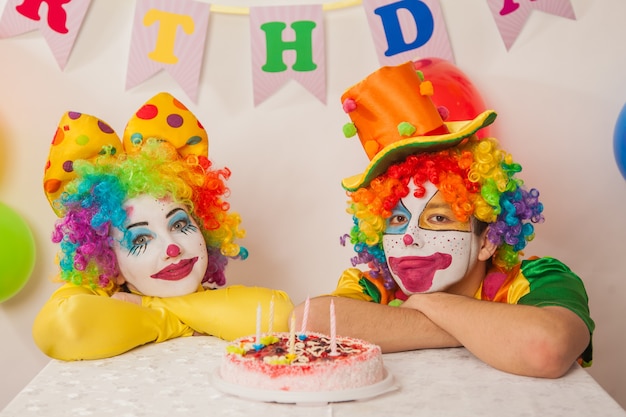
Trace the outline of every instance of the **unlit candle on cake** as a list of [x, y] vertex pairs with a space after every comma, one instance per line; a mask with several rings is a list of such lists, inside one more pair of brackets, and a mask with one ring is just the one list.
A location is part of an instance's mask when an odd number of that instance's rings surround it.
[[290, 327], [289, 344], [289, 354], [294, 354], [295, 352], [295, 313], [292, 312], [291, 317]]
[[329, 355], [334, 356], [338, 355], [337, 349], [336, 338], [336, 324], [335, 309], [334, 302], [335, 301], [331, 300], [330, 307], [330, 345], [331, 351]]
[[274, 314], [274, 296], [273, 294], [270, 301], [269, 314], [268, 333], [270, 333], [271, 334], [273, 330]]
[[261, 303], [259, 302], [258, 304], [256, 318], [256, 337], [255, 341], [257, 345], [261, 343]]
[[303, 315], [301, 330], [301, 334], [305, 334], [308, 320], [309, 308], [310, 300], [308, 296], [306, 297]]

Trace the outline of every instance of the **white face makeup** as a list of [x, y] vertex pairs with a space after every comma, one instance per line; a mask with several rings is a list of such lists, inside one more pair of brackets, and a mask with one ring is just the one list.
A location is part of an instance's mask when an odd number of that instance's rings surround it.
[[167, 200], [158, 200], [146, 194], [128, 200], [124, 205], [128, 216], [125, 228], [126, 237], [120, 230], [113, 228], [111, 234], [115, 241], [113, 247], [120, 271], [130, 289], [149, 296], [167, 297], [183, 295], [195, 292], [202, 281], [208, 265], [208, 255], [205, 241], [199, 228], [184, 206]]
[[471, 230], [471, 221], [461, 222], [456, 219], [449, 204], [444, 201], [436, 186], [429, 182], [424, 184], [427, 193], [421, 198], [414, 197], [415, 185], [411, 181], [409, 194], [399, 202], [393, 210], [393, 214], [387, 221], [387, 225], [383, 239], [383, 247], [392, 276], [401, 289], [405, 294], [424, 293], [443, 291], [455, 283], [461, 281], [477, 260], [477, 255], [480, 248], [480, 239]]

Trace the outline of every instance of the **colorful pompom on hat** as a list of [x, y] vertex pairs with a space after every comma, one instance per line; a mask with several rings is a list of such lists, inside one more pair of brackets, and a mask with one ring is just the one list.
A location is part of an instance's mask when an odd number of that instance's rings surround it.
[[490, 109], [485, 111], [472, 120], [466, 121], [444, 122], [439, 111], [430, 98], [433, 93], [432, 83], [423, 80], [421, 72], [416, 71], [412, 62], [408, 62], [399, 66], [383, 67], [346, 91], [341, 98], [344, 111], [349, 115], [352, 121], [344, 126], [344, 135], [348, 138], [357, 134], [370, 162], [363, 173], [344, 179], [341, 184], [347, 191], [354, 191], [369, 184], [376, 177], [384, 173], [389, 166], [404, 159], [410, 154], [435, 151], [458, 145], [482, 128], [492, 124], [496, 117], [496, 113]]
[[109, 125], [96, 117], [78, 112], [67, 112], [62, 116], [53, 139], [45, 168], [43, 185], [46, 196], [57, 216], [62, 217], [54, 202], [62, 193], [66, 184], [76, 177], [73, 168], [74, 161], [79, 160], [93, 161], [97, 158], [111, 158], [111, 164], [122, 153], [132, 154], [140, 151], [147, 139], [154, 138], [168, 142], [176, 148], [181, 157], [198, 156], [208, 157], [208, 137], [204, 128], [192, 112], [169, 93], [162, 92], [154, 96], [139, 108], [126, 125], [122, 141]]

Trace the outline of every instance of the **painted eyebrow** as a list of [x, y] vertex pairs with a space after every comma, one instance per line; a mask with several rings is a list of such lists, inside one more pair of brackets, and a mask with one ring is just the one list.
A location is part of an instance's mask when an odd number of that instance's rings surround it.
[[170, 211], [166, 216], [166, 218], [169, 218], [175, 214], [176, 212], [181, 211], [185, 212], [186, 215], [186, 211], [179, 207], [177, 207]]
[[[139, 222], [128, 225], [126, 228], [128, 230], [135, 227], [144, 226], [148, 226], [149, 223], [147, 222]], [[179, 211], [184, 211], [183, 209], [179, 207], [180, 208], [175, 208], [169, 212], [168, 213], [165, 218], [169, 218]]]
[[135, 227], [143, 226], [147, 226], [148, 224], [148, 222], [139, 222], [131, 224], [126, 227], [126, 230], [128, 230]]

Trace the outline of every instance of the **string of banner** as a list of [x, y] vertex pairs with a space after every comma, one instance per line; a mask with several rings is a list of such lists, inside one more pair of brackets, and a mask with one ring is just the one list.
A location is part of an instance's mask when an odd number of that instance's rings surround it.
[[[250, 7], [244, 7], [228, 6], [211, 4], [211, 8], [210, 9], [212, 13], [226, 14], [237, 15], [250, 15]], [[360, 0], [345, 0], [322, 4], [322, 9], [325, 11], [331, 11], [361, 5], [362, 1]]]

